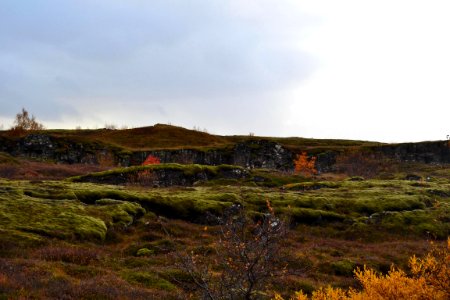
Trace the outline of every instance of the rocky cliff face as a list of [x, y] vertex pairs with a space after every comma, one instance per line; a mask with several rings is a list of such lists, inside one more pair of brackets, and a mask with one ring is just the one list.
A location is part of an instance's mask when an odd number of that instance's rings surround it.
[[252, 140], [239, 143], [231, 147], [206, 149], [174, 149], [132, 152], [99, 143], [82, 143], [53, 137], [46, 134], [31, 134], [17, 140], [2, 138], [0, 146], [0, 151], [6, 152], [12, 155], [44, 160], [51, 160], [61, 163], [110, 164], [124, 166], [141, 165], [148, 155], [159, 157], [162, 163], [171, 163], [213, 165], [229, 164], [252, 168], [264, 168], [286, 170], [292, 170], [294, 154], [280, 144], [266, 140]]
[[380, 153], [385, 156], [392, 158], [399, 161], [412, 162], [420, 162], [429, 164], [433, 164], [450, 163], [450, 141], [436, 141], [434, 142], [408, 143], [387, 145], [376, 147], [375, 151]]
[[263, 168], [285, 170], [293, 170], [293, 164], [294, 154], [280, 144], [266, 140], [252, 140], [240, 143], [237, 143], [234, 147], [203, 150], [190, 149], [168, 150], [147, 151], [137, 152], [133, 153], [130, 158], [129, 165], [138, 165], [142, 163], [148, 155], [153, 155], [161, 159], [161, 163], [181, 163], [183, 164], [192, 163], [204, 165], [218, 165], [222, 164], [237, 165], [249, 168]]
[[55, 138], [46, 134], [29, 134], [23, 138], [17, 139], [10, 139], [3, 137], [0, 141], [0, 151], [6, 152], [14, 156], [23, 157], [41, 160], [49, 160], [61, 163], [74, 164], [72, 163], [95, 164], [107, 163], [118, 164], [123, 160], [120, 155], [120, 148], [108, 146], [100, 143], [83, 143], [59, 138]]
[[157, 165], [146, 167], [136, 167], [119, 169], [114, 171], [102, 172], [73, 178], [72, 180], [76, 182], [88, 182], [104, 184], [125, 185], [154, 186], [160, 187], [179, 186], [191, 186], [195, 183], [201, 181], [206, 181], [214, 179], [241, 179], [249, 176], [249, 172], [243, 168], [228, 165], [212, 166], [188, 165], [169, 164], [167, 165]]
[[[293, 162], [297, 154], [278, 143], [263, 139], [253, 139], [237, 143], [231, 146], [221, 148], [199, 149], [175, 149], [144, 151], [126, 151], [121, 148], [97, 142], [84, 143], [62, 138], [57, 138], [48, 134], [34, 133], [21, 138], [10, 138], [0, 135], [0, 151], [8, 153], [12, 155], [71, 164], [75, 163], [126, 166], [140, 165], [149, 154], [160, 158], [162, 163], [171, 163], [213, 165], [219, 165], [223, 164], [236, 165], [248, 168], [264, 168], [291, 171], [294, 167]], [[379, 153], [386, 157], [401, 161], [408, 161], [428, 163], [450, 163], [450, 149], [448, 141], [396, 144], [372, 147], [371, 151]], [[317, 153], [316, 167], [319, 173], [333, 171], [338, 152], [329, 150]]]

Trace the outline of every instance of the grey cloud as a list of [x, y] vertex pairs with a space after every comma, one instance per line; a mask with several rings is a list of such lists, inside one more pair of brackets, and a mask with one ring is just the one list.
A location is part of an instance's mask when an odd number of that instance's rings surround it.
[[49, 0], [24, 2], [11, 0], [3, 1], [0, 16], [0, 114], [10, 114], [12, 109], [23, 106], [32, 108], [50, 120], [53, 114], [76, 113], [76, 106], [97, 99], [108, 99], [96, 101], [123, 102], [129, 101], [157, 103], [161, 113], [166, 112], [168, 103], [186, 103], [190, 101], [199, 107], [207, 102], [216, 107], [247, 101], [256, 103], [263, 95], [292, 85], [296, 85], [309, 76], [315, 67], [313, 59], [298, 49], [298, 31], [308, 24], [308, 18], [296, 12], [286, 12], [287, 16], [272, 16], [270, 11], [265, 12], [269, 18], [255, 16], [243, 17], [234, 14], [226, 1], [103, 1], [99, 0], [81, 1], [65, 1]]

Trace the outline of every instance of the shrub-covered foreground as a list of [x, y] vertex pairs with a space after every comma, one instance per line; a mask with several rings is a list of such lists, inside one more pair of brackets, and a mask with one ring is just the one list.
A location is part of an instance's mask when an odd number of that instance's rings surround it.
[[[0, 180], [0, 298], [75, 299], [185, 299], [196, 293], [187, 273], [177, 267], [173, 256], [178, 250], [195, 254], [204, 252], [207, 263], [213, 264], [221, 229], [206, 218], [207, 212], [219, 217], [226, 208], [236, 204], [244, 206], [251, 217], [257, 220], [270, 202], [277, 216], [285, 214], [290, 218], [290, 232], [280, 243], [286, 255], [285, 261], [293, 272], [280, 279], [276, 277], [257, 297], [270, 299], [276, 291], [286, 298], [301, 290], [310, 296], [324, 286], [359, 289], [358, 281], [353, 276], [353, 270], [364, 266], [386, 275], [392, 264], [399, 268], [406, 269], [409, 257], [415, 254], [421, 257], [427, 251], [429, 239], [445, 240], [450, 231], [450, 184], [446, 178], [436, 178], [429, 181], [387, 180], [325, 180], [304, 179], [289, 175], [270, 178], [271, 174], [261, 171], [256, 179], [249, 178], [233, 181], [212, 181], [191, 187], [151, 188], [136, 186], [118, 186], [58, 181], [28, 181]], [[164, 221], [170, 239], [161, 227], [161, 220]], [[221, 269], [211, 268], [214, 273]]]
[[[447, 247], [439, 248], [435, 248], [422, 259], [412, 256], [409, 262], [411, 275], [408, 276], [403, 270], [392, 267], [390, 271], [385, 275], [379, 274], [375, 271], [369, 268], [359, 269], [355, 270], [355, 276], [361, 285], [363, 290], [359, 291], [353, 289], [347, 290], [329, 287], [321, 289], [312, 293], [311, 300], [355, 300], [362, 299], [373, 300], [396, 299], [433, 299], [437, 300], [441, 299], [445, 300], [450, 298], [450, 238], [447, 242]], [[290, 299], [305, 300], [310, 299], [301, 290]], [[278, 293], [275, 297], [276, 300], [281, 300], [283, 299]]]

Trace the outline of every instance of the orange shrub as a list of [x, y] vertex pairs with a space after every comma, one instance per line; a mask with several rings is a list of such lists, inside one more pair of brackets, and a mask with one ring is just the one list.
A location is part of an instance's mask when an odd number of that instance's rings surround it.
[[317, 171], [315, 167], [316, 159], [314, 156], [309, 158], [306, 152], [302, 151], [299, 155], [298, 153], [295, 160], [294, 159], [295, 172], [298, 173], [305, 175], [310, 176], [317, 174]]
[[[414, 255], [410, 260], [410, 265], [412, 276], [408, 276], [405, 272], [399, 269], [391, 268], [387, 275], [378, 274], [375, 271], [365, 267], [363, 270], [357, 269], [354, 274], [362, 286], [362, 291], [357, 291], [353, 289], [345, 290], [337, 288], [327, 287], [313, 292], [311, 299], [316, 300], [373, 300], [396, 299], [432, 299], [439, 300], [450, 299], [450, 237], [447, 242], [447, 247], [441, 248], [434, 247], [424, 259], [417, 259]], [[301, 291], [295, 294], [291, 299], [294, 300], [305, 300], [309, 298]], [[274, 299], [279, 300], [283, 299], [280, 295], [276, 294]]]

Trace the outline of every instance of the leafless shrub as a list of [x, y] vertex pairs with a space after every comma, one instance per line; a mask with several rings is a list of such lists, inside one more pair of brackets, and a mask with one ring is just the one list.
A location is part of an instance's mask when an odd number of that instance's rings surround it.
[[284, 221], [275, 216], [269, 204], [270, 212], [265, 214], [256, 222], [250, 218], [240, 205], [233, 205], [224, 215], [216, 220], [220, 225], [220, 237], [213, 248], [207, 246], [208, 251], [202, 254], [195, 251], [182, 255], [177, 253], [177, 267], [189, 276], [200, 298], [213, 300], [218, 299], [257, 299], [264, 298], [265, 293], [269, 288], [272, 282], [287, 273], [287, 266], [284, 260], [284, 253], [281, 244], [287, 233], [287, 227]]
[[117, 130], [118, 127], [116, 127], [118, 126], [112, 123], [110, 124], [106, 123], [104, 126], [105, 129], [110, 130]]

